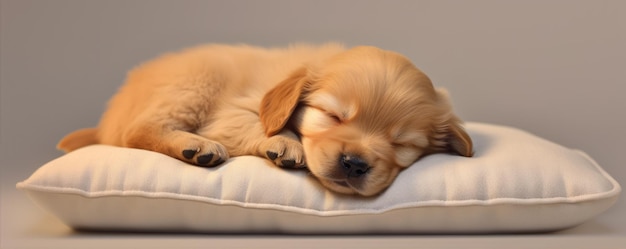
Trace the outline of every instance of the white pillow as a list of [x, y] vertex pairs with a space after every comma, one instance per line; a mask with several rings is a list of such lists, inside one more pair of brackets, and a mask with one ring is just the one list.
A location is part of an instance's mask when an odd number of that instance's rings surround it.
[[65, 155], [41, 167], [28, 179], [16, 185], [23, 190], [37, 203], [57, 216], [69, 226], [80, 229], [152, 231], [247, 233], [428, 233], [538, 232], [558, 230], [579, 224], [608, 209], [617, 199], [622, 188], [585, 153], [566, 148], [517, 129], [500, 126], [468, 122], [466, 128], [475, 142], [475, 156], [471, 158], [441, 154], [427, 156], [401, 173], [393, 184], [382, 194], [369, 198], [336, 194], [325, 189], [309, 174], [302, 170], [286, 170], [275, 167], [263, 159], [249, 156], [234, 158], [215, 168], [195, 167], [156, 152], [99, 145], [90, 146]]

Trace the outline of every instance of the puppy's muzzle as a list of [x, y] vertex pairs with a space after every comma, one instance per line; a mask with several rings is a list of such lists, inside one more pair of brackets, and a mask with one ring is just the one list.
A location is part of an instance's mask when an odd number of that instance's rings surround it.
[[346, 154], [340, 156], [339, 160], [339, 164], [343, 172], [347, 178], [360, 178], [366, 174], [371, 168], [367, 162], [361, 158], [357, 156], [353, 155], [344, 155]]

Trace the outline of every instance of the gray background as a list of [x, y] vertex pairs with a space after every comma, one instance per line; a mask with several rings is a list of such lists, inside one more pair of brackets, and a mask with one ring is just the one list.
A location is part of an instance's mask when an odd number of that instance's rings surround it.
[[626, 205], [623, 198], [610, 210], [584, 225], [555, 234], [496, 236], [440, 236], [332, 237], [262, 236], [77, 234], [37, 207], [15, 190], [15, 183], [26, 178], [43, 163], [61, 155], [55, 148], [56, 141], [74, 129], [96, 125], [106, 102], [123, 81], [128, 69], [161, 53], [203, 43], [246, 43], [265, 46], [280, 46], [299, 41], [312, 42], [339, 41], [349, 45], [373, 45], [405, 54], [430, 76], [436, 85], [448, 88], [452, 95], [456, 111], [465, 120], [509, 125], [524, 129], [560, 144], [587, 152], [624, 186], [626, 182], [624, 163], [626, 88], [626, 1], [492, 1], [482, 0], [460, 1], [172, 1], [121, 1], [1, 0], [0, 11], [0, 107], [1, 223], [0, 248], [49, 248], [122, 247], [198, 247], [212, 245], [217, 247], [262, 246], [272, 247], [319, 246], [389, 247], [410, 247], [423, 246], [438, 247], [504, 243], [514, 247], [534, 242], [540, 245], [572, 248], [626, 242]]

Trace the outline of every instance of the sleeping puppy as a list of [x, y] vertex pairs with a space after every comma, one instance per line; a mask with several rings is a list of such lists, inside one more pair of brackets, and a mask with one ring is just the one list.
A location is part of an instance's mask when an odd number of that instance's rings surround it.
[[166, 55], [141, 65], [130, 72], [126, 83], [111, 100], [97, 128], [82, 129], [69, 134], [59, 142], [58, 147], [67, 152], [95, 143], [143, 149], [162, 153], [194, 165], [203, 166], [215, 166], [234, 156], [253, 155], [266, 158], [281, 167], [295, 168], [306, 167], [328, 188], [340, 193], [370, 196], [379, 193], [391, 184], [401, 170], [411, 165], [422, 156], [433, 153], [445, 152], [466, 156], [472, 156], [472, 141], [452, 111], [446, 93], [434, 89], [430, 79], [401, 54], [365, 46], [347, 49], [338, 44], [327, 44], [322, 46], [296, 45], [281, 49], [266, 49], [248, 46], [208, 45]]

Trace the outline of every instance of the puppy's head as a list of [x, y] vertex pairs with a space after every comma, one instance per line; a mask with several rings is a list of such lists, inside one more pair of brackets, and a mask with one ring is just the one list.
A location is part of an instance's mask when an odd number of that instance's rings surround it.
[[391, 184], [401, 170], [411, 165], [423, 155], [440, 152], [447, 152], [465, 156], [472, 156], [472, 142], [453, 113], [446, 93], [434, 89], [430, 80], [407, 59], [399, 54], [370, 47], [357, 47], [341, 53], [318, 65], [313, 65], [298, 70], [265, 95], [261, 108], [261, 120], [269, 137], [289, 125], [300, 135], [304, 148], [308, 167], [323, 185], [336, 192], [369, 196], [379, 193]]

